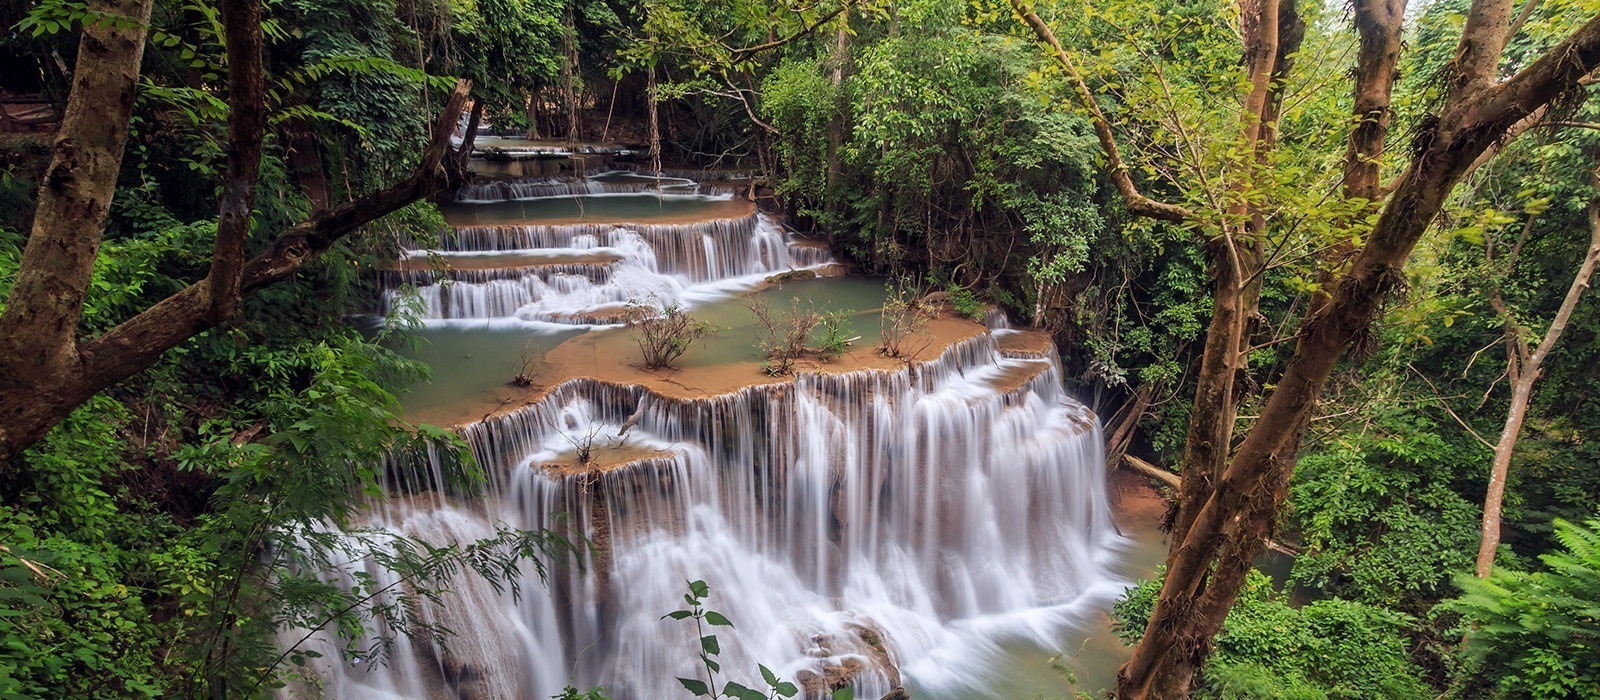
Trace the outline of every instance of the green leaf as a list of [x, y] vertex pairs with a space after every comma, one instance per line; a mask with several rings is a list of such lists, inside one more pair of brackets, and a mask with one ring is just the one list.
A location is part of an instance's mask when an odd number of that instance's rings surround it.
[[682, 620], [691, 616], [693, 612], [686, 610], [676, 610], [665, 615], [660, 619], [665, 619], [670, 618], [676, 620]]
[[703, 598], [709, 595], [709, 586], [704, 580], [697, 580], [689, 583], [690, 590], [693, 596], [697, 598]]
[[795, 684], [785, 681], [777, 683], [773, 689], [782, 697], [788, 698], [796, 696], [799, 690]]
[[779, 679], [774, 672], [764, 665], [757, 665], [765, 682], [770, 686], [775, 686], [779, 683]]
[[722, 614], [715, 611], [707, 611], [705, 617], [707, 623], [716, 626], [733, 626], [732, 622]]
[[700, 638], [702, 648], [706, 654], [720, 654], [720, 647], [716, 635], [707, 635]]
[[710, 696], [710, 691], [706, 683], [701, 680], [678, 677], [677, 679], [682, 686], [697, 696]]
[[766, 700], [766, 694], [733, 682], [728, 682], [723, 689], [723, 695], [741, 700]]
[[853, 687], [845, 686], [834, 691], [832, 695], [832, 700], [854, 700], [854, 692]]

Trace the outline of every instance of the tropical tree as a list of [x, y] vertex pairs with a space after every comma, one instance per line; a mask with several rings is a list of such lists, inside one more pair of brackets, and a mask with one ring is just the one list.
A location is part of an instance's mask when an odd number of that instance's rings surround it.
[[460, 181], [471, 140], [453, 152], [450, 139], [467, 104], [470, 82], [460, 81], [445, 104], [420, 163], [411, 175], [389, 186], [319, 212], [302, 222], [287, 227], [253, 258], [246, 251], [268, 122], [268, 88], [263, 70], [262, 5], [258, 0], [232, 0], [220, 4], [226, 60], [228, 157], [209, 272], [199, 280], [93, 338], [80, 337], [79, 324], [123, 158], [150, 25], [153, 0], [106, 0], [89, 4], [78, 19], [83, 27], [72, 85], [50, 163], [38, 193], [32, 226], [0, 322], [0, 462], [19, 453], [94, 394], [153, 365], [164, 352], [230, 318], [244, 296], [286, 279], [359, 227]]
[[1397, 0], [1362, 0], [1353, 10], [1358, 39], [1356, 67], [1351, 76], [1352, 116], [1338, 196], [1343, 203], [1328, 220], [1340, 234], [1319, 254], [1325, 279], [1291, 339], [1296, 343], [1249, 428], [1235, 444], [1236, 422], [1260, 300], [1260, 283], [1275, 254], [1268, 218], [1278, 213], [1273, 185], [1283, 181], [1275, 155], [1286, 81], [1306, 31], [1296, 2], [1241, 2], [1236, 13], [1239, 63], [1237, 126], [1221, 158], [1193, 155], [1167, 182], [1188, 201], [1166, 201], [1138, 181], [1079, 61], [1057, 39], [1049, 23], [1028, 5], [1014, 0], [1011, 5], [1051, 52], [1068, 76], [1079, 106], [1094, 124], [1110, 177], [1130, 214], [1192, 228], [1208, 241], [1213, 305], [1182, 462], [1183, 475], [1165, 577], [1143, 637], [1117, 677], [1119, 698], [1178, 698], [1188, 696], [1191, 683], [1279, 516], [1302, 436], [1339, 358], [1366, 335], [1383, 302], [1404, 283], [1405, 262], [1460, 180], [1524, 120], [1541, 118], [1548, 106], [1583, 94], [1583, 80], [1600, 62], [1600, 17], [1583, 17], [1537, 56], [1502, 69], [1504, 51], [1512, 32], [1512, 2], [1477, 0], [1467, 9], [1453, 58], [1438, 79], [1441, 93], [1418, 124], [1410, 149], [1393, 183], [1382, 180], [1406, 5]]

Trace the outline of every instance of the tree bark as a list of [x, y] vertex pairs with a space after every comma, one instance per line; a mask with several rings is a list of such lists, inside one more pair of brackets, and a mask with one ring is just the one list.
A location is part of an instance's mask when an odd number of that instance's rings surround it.
[[[1378, 182], [1405, 6], [1396, 0], [1359, 0], [1357, 10], [1362, 45], [1356, 80], [1356, 120], [1347, 149], [1343, 195], [1373, 205], [1388, 197], [1361, 250], [1349, 250], [1349, 268], [1330, 278], [1326, 296], [1301, 323], [1296, 350], [1252, 429], [1230, 459], [1235, 382], [1244, 348], [1245, 325], [1254, 312], [1251, 242], [1265, 228], [1261, 216], [1247, 206], [1230, 209], [1210, 253], [1216, 298], [1200, 375], [1166, 577], [1143, 638], [1117, 676], [1119, 698], [1184, 698], [1253, 562], [1265, 545], [1287, 490], [1299, 442], [1321, 390], [1346, 347], [1369, 328], [1381, 302], [1403, 281], [1403, 264], [1449, 194], [1475, 161], [1518, 123], [1576, 86], [1600, 59], [1600, 19], [1593, 20], [1508, 81], [1498, 82], [1496, 74], [1509, 20], [1510, 0], [1477, 0], [1470, 11], [1453, 66], [1454, 75], [1440, 115], [1416, 139], [1412, 160], [1391, 193]], [[1261, 168], [1275, 138], [1276, 102], [1295, 32], [1293, 5], [1256, 1], [1241, 6], [1243, 50], [1252, 85], [1241, 110], [1246, 144], [1252, 144]], [[1109, 125], [1072, 60], [1042, 20], [1019, 0], [1012, 7], [1047, 45], [1064, 68], [1108, 158], [1111, 177], [1132, 214], [1171, 221], [1192, 220], [1192, 212], [1146, 198], [1132, 182]], [[1256, 174], [1247, 170], [1244, 187]]]
[[[86, 21], [80, 38], [78, 60], [62, 122], [54, 143], [52, 159], [42, 179], [32, 227], [6, 307], [0, 317], [0, 358], [8, 359], [0, 383], [17, 387], [24, 395], [44, 377], [69, 372], [76, 360], [75, 334], [121, 165], [153, 0], [99, 0], [88, 5], [92, 14], [104, 14], [122, 21]], [[10, 428], [0, 420], [0, 444]]]
[[[1507, 82], [1490, 84], [1475, 80], [1461, 81], [1450, 91], [1436, 125], [1419, 139], [1419, 149], [1348, 272], [1343, 275], [1327, 305], [1301, 323], [1299, 344], [1254, 426], [1239, 447], [1217, 487], [1202, 504], [1182, 541], [1175, 541], [1165, 581], [1145, 633], [1129, 662], [1119, 671], [1119, 698], [1179, 698], [1187, 696], [1187, 683], [1238, 594], [1250, 562], [1262, 551], [1286, 492], [1300, 440], [1320, 392], [1345, 348], [1360, 334], [1366, 332], [1386, 296], [1403, 283], [1403, 267], [1418, 239], [1435, 218], [1448, 194], [1483, 151], [1503, 136], [1513, 124], [1574, 86], [1600, 59], [1600, 21], [1597, 17]], [[1495, 45], [1492, 37], [1478, 37], [1475, 46]]]
[[245, 251], [264, 128], [259, 0], [228, 0], [223, 7], [229, 62], [230, 152], [211, 267], [205, 277], [90, 341], [77, 339], [77, 326], [121, 163], [151, 1], [106, 0], [97, 8], [133, 21], [87, 24], [82, 37], [79, 61], [55, 155], [40, 190], [38, 213], [0, 327], [0, 464], [21, 452], [92, 395], [153, 365], [166, 350], [220, 323], [232, 314], [242, 296], [285, 278], [358, 227], [461, 180], [470, 137], [461, 152], [450, 153], [449, 140], [465, 104], [470, 84], [461, 80], [445, 106], [418, 170], [397, 185], [319, 213], [279, 235], [265, 252], [246, 262]]
[[[1512, 397], [1503, 430], [1495, 446], [1490, 478], [1486, 491], [1480, 546], [1476, 561], [1476, 575], [1486, 579], [1491, 572], [1500, 541], [1503, 498], [1510, 464], [1531, 397], [1533, 386], [1541, 374], [1542, 364], [1560, 338], [1590, 280], [1600, 256], [1600, 198], [1588, 204], [1587, 215], [1592, 237], [1589, 247], [1562, 303], [1537, 348], [1529, 352], [1522, 336], [1524, 329], [1508, 317], [1508, 344], [1512, 354], [1508, 357], [1509, 371], [1513, 379]], [[1600, 189], [1600, 175], [1593, 176], [1596, 187]]]
[[659, 103], [657, 97], [657, 88], [656, 67], [652, 65], [649, 72], [647, 89], [649, 140], [652, 174], [659, 175], [662, 167], [661, 138], [659, 123]]

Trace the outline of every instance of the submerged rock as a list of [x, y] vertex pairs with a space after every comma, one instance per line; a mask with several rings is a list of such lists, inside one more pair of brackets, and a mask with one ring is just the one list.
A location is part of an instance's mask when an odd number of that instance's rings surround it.
[[796, 269], [769, 276], [764, 281], [769, 284], [781, 284], [785, 282], [801, 280], [808, 280], [817, 278], [817, 272], [810, 269]]

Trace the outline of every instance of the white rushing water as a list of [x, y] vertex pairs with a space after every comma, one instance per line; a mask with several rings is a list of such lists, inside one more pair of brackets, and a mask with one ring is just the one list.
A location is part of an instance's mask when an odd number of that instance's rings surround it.
[[704, 186], [689, 178], [640, 174], [624, 170], [609, 170], [580, 177], [557, 177], [479, 180], [465, 185], [458, 190], [456, 200], [465, 203], [483, 203], [501, 201], [538, 199], [547, 197], [656, 192], [707, 194], [724, 194], [721, 190]]
[[[493, 521], [530, 529], [575, 522], [598, 547], [585, 572], [561, 569], [546, 587], [529, 579], [520, 603], [495, 594], [482, 583], [464, 579], [447, 609], [430, 612], [458, 634], [442, 649], [408, 647], [383, 666], [329, 665], [322, 669], [330, 697], [549, 697], [566, 684], [605, 685], [616, 698], [672, 698], [684, 695], [675, 678], [697, 673], [693, 625], [659, 618], [680, 607], [687, 580], [704, 579], [712, 586], [709, 607], [729, 615], [736, 627], [720, 629], [724, 679], [760, 686], [755, 664], [764, 663], [787, 679], [823, 678], [828, 668], [845, 669], [860, 698], [877, 698], [901, 681], [937, 697], [980, 696], [1005, 644], [1021, 641], [1049, 649], [1072, 624], [1122, 589], [1106, 573], [1117, 539], [1105, 495], [1101, 438], [1093, 415], [1062, 392], [1059, 367], [1049, 360], [1004, 357], [987, 334], [957, 345], [932, 364], [906, 370], [799, 376], [792, 386], [763, 387], [703, 400], [665, 400], [640, 390], [575, 379], [537, 405], [466, 427], [464, 437], [495, 480], [481, 500], [414, 499], [386, 508], [373, 524], [441, 543], [488, 535]], [[572, 450], [570, 440], [592, 433], [608, 449], [622, 443], [644, 457], [600, 474], [562, 477], [540, 467]], [[1020, 387], [1003, 391], [996, 385], [1018, 372], [1037, 372]]]
[[387, 314], [415, 294], [419, 315], [425, 321], [497, 319], [563, 323], [608, 323], [616, 321], [622, 303], [655, 299], [661, 304], [690, 302], [705, 297], [707, 291], [748, 289], [773, 273], [825, 264], [830, 261], [825, 249], [791, 242], [783, 229], [763, 213], [743, 217], [682, 224], [624, 224], [516, 225], [465, 227], [454, 230], [444, 239], [445, 250], [454, 255], [537, 253], [552, 256], [606, 255], [608, 262], [542, 264], [489, 269], [433, 271], [417, 256], [426, 251], [412, 251], [413, 269], [387, 275], [381, 310]]
[[[546, 582], [525, 566], [520, 596], [505, 594], [472, 574], [454, 577], [441, 604], [422, 603], [413, 614], [453, 633], [442, 646], [424, 638], [396, 640], [385, 660], [341, 658], [339, 649], [375, 646], [388, 631], [338, 643], [331, 632], [312, 634], [312, 678], [286, 687], [282, 695], [365, 700], [404, 698], [549, 698], [570, 683], [581, 688], [602, 685], [617, 700], [688, 698], [676, 677], [704, 677], [694, 625], [660, 618], [682, 606], [688, 580], [710, 583], [709, 608], [726, 614], [736, 626], [720, 628], [722, 682], [765, 688], [756, 666], [763, 663], [816, 699], [843, 683], [872, 700], [903, 684], [918, 698], [984, 698], [1007, 649], [1019, 644], [1053, 650], [1071, 627], [1101, 608], [1126, 585], [1108, 573], [1121, 540], [1110, 518], [1098, 419], [1066, 394], [1053, 349], [1041, 355], [1006, 353], [995, 342], [1008, 331], [1003, 315], [990, 314], [987, 333], [956, 343], [934, 361], [901, 369], [798, 375], [790, 382], [701, 399], [666, 399], [641, 389], [578, 379], [557, 387], [538, 403], [465, 425], [459, 431], [490, 480], [480, 493], [447, 495], [432, 455], [410, 455], [385, 466], [389, 497], [372, 509], [365, 528], [444, 545], [491, 537], [498, 526], [556, 530], [594, 543], [579, 565], [554, 566]], [[459, 228], [442, 241], [453, 256], [538, 254], [549, 263], [471, 270], [390, 272], [383, 280], [393, 305], [401, 285], [417, 286], [433, 323], [545, 323], [629, 300], [703, 301], [752, 284], [773, 272], [828, 263], [826, 249], [792, 239], [764, 215], [689, 224], [512, 226]], [[351, 555], [325, 574], [330, 580], [393, 579], [368, 556]], [[571, 458], [574, 442], [593, 436], [604, 469], [548, 469]]]

